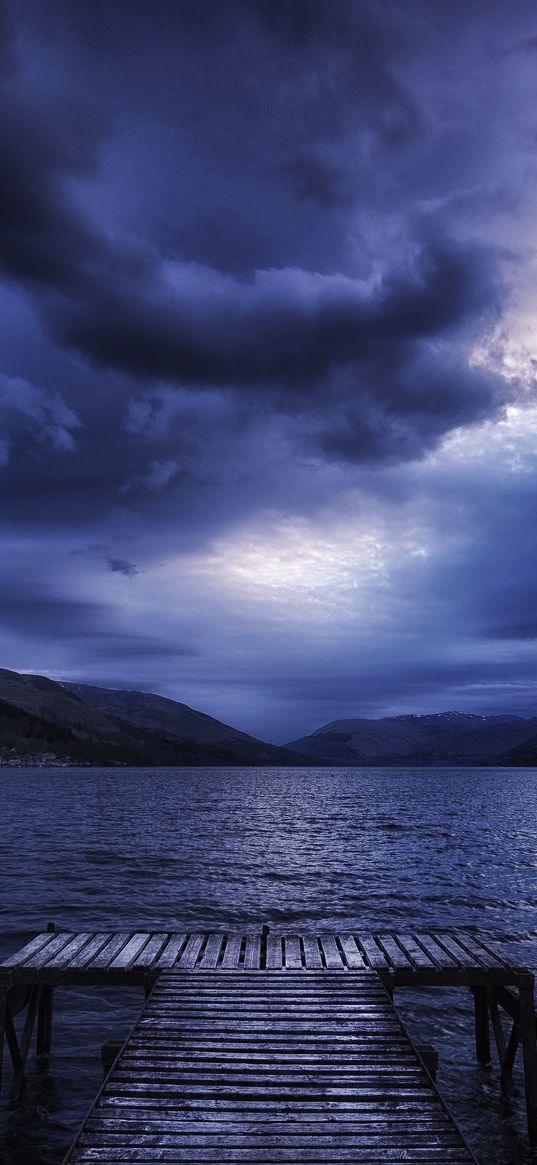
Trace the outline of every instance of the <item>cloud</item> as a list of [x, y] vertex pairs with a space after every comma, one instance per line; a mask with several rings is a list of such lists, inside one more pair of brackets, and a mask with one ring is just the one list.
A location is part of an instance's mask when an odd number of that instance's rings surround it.
[[[5, 274], [23, 285], [33, 297], [55, 341], [78, 352], [100, 368], [153, 385], [163, 381], [182, 387], [214, 388], [247, 394], [251, 410], [303, 413], [306, 445], [316, 439], [324, 457], [368, 461], [419, 456], [453, 428], [495, 413], [502, 404], [500, 378], [474, 372], [470, 360], [472, 345], [499, 315], [504, 294], [492, 246], [451, 237], [443, 220], [401, 222], [406, 244], [366, 277], [296, 265], [253, 267], [241, 276], [208, 263], [179, 259], [163, 251], [158, 239], [106, 229], [87, 190], [98, 182], [109, 147], [104, 112], [78, 98], [66, 105], [51, 93], [37, 112], [11, 83], [4, 107], [1, 259]], [[291, 59], [299, 44], [305, 60], [290, 90], [314, 116], [308, 130], [311, 149], [298, 148], [299, 134], [293, 129], [291, 154], [282, 162], [286, 129], [283, 108], [265, 140], [270, 166], [298, 182], [292, 218], [299, 221], [297, 206], [305, 199], [351, 208], [362, 196], [347, 168], [347, 134], [372, 133], [394, 145], [406, 117], [413, 135], [421, 133], [416, 103], [397, 75], [399, 25], [338, 4], [328, 20], [321, 4], [269, 8], [259, 2], [245, 28], [268, 75], [278, 76], [283, 44]], [[93, 21], [78, 13], [78, 51], [93, 58], [92, 38], [102, 16], [98, 8]], [[246, 116], [242, 73], [227, 95], [231, 118]], [[201, 54], [199, 17], [189, 6], [185, 18], [190, 53]], [[336, 119], [342, 154], [329, 156], [323, 114]], [[220, 64], [236, 54], [237, 46], [228, 37], [220, 48], [214, 86], [221, 85]], [[308, 90], [309, 67], [320, 67], [325, 82], [313, 96]], [[355, 126], [345, 109], [350, 91], [358, 98], [361, 122]], [[139, 12], [134, 10], [132, 66], [138, 55]], [[133, 433], [144, 421], [135, 403], [127, 427]], [[359, 70], [347, 40], [358, 33]], [[362, 261], [357, 243], [355, 264], [370, 267], [370, 260]], [[231, 6], [237, 20], [246, 10], [239, 4]], [[341, 67], [336, 85], [332, 71], [337, 61]], [[170, 9], [158, 7], [157, 24]], [[110, 134], [121, 133], [121, 118]], [[119, 28], [112, 21], [111, 42]]]
[[45, 390], [22, 379], [7, 377], [0, 374], [0, 422], [3, 432], [2, 438], [3, 464], [9, 461], [11, 446], [22, 440], [28, 445], [29, 441], [37, 448], [49, 449], [55, 452], [68, 453], [75, 449], [75, 432], [82, 426], [79, 418], [58, 394], [53, 395]]
[[124, 559], [118, 558], [108, 555], [106, 560], [112, 573], [119, 573], [129, 578], [135, 577], [136, 575], [140, 573], [136, 565]]

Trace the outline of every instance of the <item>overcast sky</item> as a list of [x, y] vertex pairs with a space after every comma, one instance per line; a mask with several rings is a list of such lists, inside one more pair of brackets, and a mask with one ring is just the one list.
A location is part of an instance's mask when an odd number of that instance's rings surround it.
[[145, 0], [18, 0], [2, 7], [0, 138], [0, 461], [2, 662], [5, 667], [108, 686], [142, 688], [177, 698], [266, 739], [285, 742], [337, 717], [448, 710], [537, 714], [537, 399], [535, 391], [537, 163], [537, 7], [527, 0]]

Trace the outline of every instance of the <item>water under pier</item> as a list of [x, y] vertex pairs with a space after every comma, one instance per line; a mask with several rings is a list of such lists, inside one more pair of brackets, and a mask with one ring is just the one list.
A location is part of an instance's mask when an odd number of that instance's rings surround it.
[[512, 1069], [519, 1049], [522, 1055], [529, 1136], [537, 1143], [537, 1050], [533, 973], [512, 961], [504, 948], [482, 933], [344, 934], [284, 934], [266, 929], [256, 933], [105, 932], [97, 934], [47, 930], [0, 965], [0, 1040], [11, 1057], [10, 1097], [17, 1103], [35, 1028], [37, 1054], [51, 1051], [54, 988], [78, 984], [137, 984], [145, 988], [146, 1003], [134, 1029], [124, 1045], [66, 1160], [70, 1162], [282, 1162], [396, 1161], [469, 1162], [474, 1159], [393, 1005], [393, 992], [400, 987], [465, 987], [473, 992], [477, 1057], [490, 1062], [492, 1035], [499, 1058], [503, 1091], [512, 1091]]

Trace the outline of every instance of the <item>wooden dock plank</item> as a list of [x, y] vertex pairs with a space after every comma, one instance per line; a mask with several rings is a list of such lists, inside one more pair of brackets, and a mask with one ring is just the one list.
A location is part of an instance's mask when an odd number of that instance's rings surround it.
[[168, 969], [174, 966], [187, 940], [186, 935], [182, 934], [172, 934], [168, 936], [165, 946], [153, 965], [158, 969]]
[[356, 969], [365, 968], [366, 964], [362, 955], [358, 948], [354, 937], [350, 935], [340, 935], [339, 942], [342, 950], [344, 961], [349, 969]]
[[281, 936], [271, 933], [266, 938], [266, 969], [281, 970], [283, 966], [283, 941]]
[[392, 935], [377, 935], [374, 939], [395, 971], [402, 970], [412, 970], [412, 964], [408, 956], [400, 947]]
[[379, 947], [373, 936], [361, 935], [357, 935], [357, 942], [365, 958], [367, 965], [379, 972], [389, 973], [390, 966], [383, 951]]
[[109, 964], [111, 970], [122, 969], [134, 964], [136, 957], [150, 940], [150, 934], [146, 932], [135, 933]]
[[132, 966], [136, 968], [141, 967], [149, 969], [157, 960], [167, 940], [167, 933], [158, 933], [156, 934], [151, 934], [149, 939], [132, 961]]
[[100, 934], [92, 935], [85, 944], [69, 962], [69, 970], [77, 969], [81, 969], [87, 966], [91, 961], [104, 947], [110, 939], [109, 933], [102, 933]]
[[460, 936], [460, 943], [469, 953], [472, 958], [485, 968], [506, 968], [510, 965], [505, 959], [497, 950], [493, 942], [487, 939], [485, 946], [483, 937], [464, 932]]
[[242, 936], [238, 934], [226, 935], [226, 941], [222, 963], [222, 969], [235, 969], [239, 966], [239, 961], [242, 944]]
[[306, 968], [312, 970], [321, 969], [323, 965], [320, 952], [318, 940], [315, 935], [302, 935], [302, 943], [304, 951], [305, 963]]
[[223, 935], [219, 934], [211, 934], [209, 937], [199, 964], [200, 968], [207, 969], [217, 967], [223, 943]]
[[300, 943], [300, 939], [298, 935], [286, 935], [284, 938], [284, 963], [286, 968], [293, 970], [298, 970], [302, 968], [302, 956]]
[[[196, 969], [195, 976], [175, 970], [161, 974], [138, 1021], [65, 1163], [95, 1162], [108, 1165], [122, 1161], [224, 1164], [232, 1162], [333, 1165], [339, 1162], [381, 1164], [398, 1161], [468, 1165], [473, 1159], [423, 1068], [378, 976], [368, 968], [341, 975], [342, 946], [321, 936], [325, 959], [340, 956], [339, 969], [309, 971], [286, 964], [277, 975], [240, 968], [226, 972]], [[297, 946], [290, 946], [296, 960]]]
[[447, 970], [451, 969], [455, 966], [453, 958], [448, 954], [432, 934], [416, 933], [413, 937], [417, 943], [431, 959], [436, 965], [439, 970]]
[[344, 969], [345, 965], [343, 961], [341, 952], [338, 946], [334, 935], [320, 935], [320, 944], [324, 958], [326, 969], [333, 970]]
[[406, 955], [412, 968], [418, 970], [424, 970], [435, 973], [436, 967], [432, 960], [422, 949], [412, 936], [412, 935], [404, 933], [396, 936], [397, 941]]
[[77, 953], [84, 947], [91, 938], [91, 934], [87, 933], [80, 933], [73, 936], [70, 942], [60, 948], [60, 950], [51, 955], [49, 950], [48, 955], [46, 948], [43, 953], [47, 956], [46, 961], [43, 966], [49, 967], [64, 966], [69, 967]]
[[0, 964], [0, 969], [6, 969], [18, 966], [23, 966], [30, 957], [40, 951], [54, 939], [54, 932], [43, 932], [35, 937], [19, 950]]
[[28, 958], [26, 958], [24, 964], [25, 968], [39, 969], [42, 968], [51, 956], [68, 947], [71, 941], [75, 936], [69, 932], [53, 932], [51, 936], [51, 941], [37, 950]]
[[88, 965], [92, 970], [97, 969], [105, 970], [109, 968], [117, 954], [120, 953], [130, 940], [131, 936], [131, 932], [117, 932], [109, 936], [108, 941], [91, 960]]
[[260, 969], [261, 963], [261, 936], [257, 934], [246, 936], [244, 955], [244, 967], [247, 969]]
[[186, 945], [183, 950], [180, 957], [177, 961], [177, 966], [184, 970], [193, 969], [197, 962], [199, 954], [206, 937], [202, 934], [191, 934], [188, 938]]

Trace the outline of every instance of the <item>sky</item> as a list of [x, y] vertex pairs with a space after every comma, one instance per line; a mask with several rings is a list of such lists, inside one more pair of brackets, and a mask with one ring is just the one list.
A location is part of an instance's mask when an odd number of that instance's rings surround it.
[[66, 680], [160, 692], [267, 740], [287, 742], [335, 718], [452, 710], [537, 715], [537, 395], [535, 390], [537, 301], [537, 7], [528, 0], [241, 0], [54, 0], [3, 4], [0, 33], [0, 645], [3, 666]]

